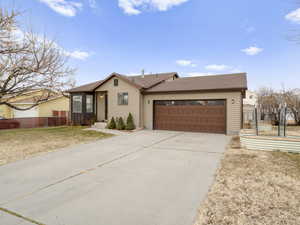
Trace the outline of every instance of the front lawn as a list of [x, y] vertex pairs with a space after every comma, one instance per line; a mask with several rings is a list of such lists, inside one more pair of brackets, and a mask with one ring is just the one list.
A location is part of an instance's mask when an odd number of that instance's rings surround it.
[[249, 151], [239, 148], [239, 138], [235, 137], [228, 148], [222, 161], [215, 180], [206, 199], [199, 210], [199, 215], [195, 225], [300, 225], [300, 154], [296, 154], [277, 152]]
[[19, 160], [34, 156], [41, 153], [54, 151], [61, 148], [76, 144], [88, 142], [112, 136], [111, 134], [107, 134], [100, 132], [93, 131], [89, 131], [83, 130], [87, 127], [72, 127], [64, 126], [62, 127], [39, 128], [25, 129], [0, 130], [0, 165]]

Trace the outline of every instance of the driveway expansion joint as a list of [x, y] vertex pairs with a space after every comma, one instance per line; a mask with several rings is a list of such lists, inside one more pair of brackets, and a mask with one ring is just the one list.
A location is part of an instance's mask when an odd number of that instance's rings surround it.
[[0, 211], [2, 211], [3, 212], [19, 218], [24, 220], [33, 224], [40, 225], [44, 225], [46, 224], [37, 221], [28, 217], [26, 217], [20, 214], [13, 211], [9, 210], [5, 208], [0, 207]]
[[154, 147], [156, 148], [151, 151], [155, 151], [159, 150], [174, 151], [189, 152], [197, 153], [201, 154], [202, 153], [214, 154], [218, 154], [223, 155], [223, 153], [222, 152], [206, 151], [200, 151], [188, 149], [171, 148], [163, 147]]

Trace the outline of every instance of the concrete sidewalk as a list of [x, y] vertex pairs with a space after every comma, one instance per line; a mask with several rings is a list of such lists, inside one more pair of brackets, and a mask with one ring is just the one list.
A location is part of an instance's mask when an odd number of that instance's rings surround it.
[[[135, 225], [192, 225], [200, 202], [206, 194], [213, 180], [213, 176], [229, 138], [223, 135], [161, 131], [141, 131], [126, 135], [117, 136], [87, 144], [75, 146], [64, 150], [6, 165], [0, 167], [0, 206], [44, 224], [51, 225], [118, 225], [122, 224]], [[10, 215], [2, 216], [0, 215], [0, 224], [11, 225], [23, 223], [14, 222]], [[29, 223], [24, 221], [23, 225]]]

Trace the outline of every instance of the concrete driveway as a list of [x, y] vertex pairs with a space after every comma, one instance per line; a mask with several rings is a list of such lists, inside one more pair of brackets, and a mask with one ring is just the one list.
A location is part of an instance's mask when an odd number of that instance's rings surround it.
[[[192, 225], [194, 221], [200, 202], [205, 196], [213, 180], [213, 176], [230, 137], [214, 134], [160, 131], [140, 131], [135, 133], [121, 135], [87, 144], [74, 146], [67, 149], [6, 165], [0, 167], [0, 224], [6, 225], [31, 224], [37, 222], [48, 225]], [[13, 213], [27, 217], [23, 219], [13, 215]], [[6, 208], [10, 212], [3, 212]]]

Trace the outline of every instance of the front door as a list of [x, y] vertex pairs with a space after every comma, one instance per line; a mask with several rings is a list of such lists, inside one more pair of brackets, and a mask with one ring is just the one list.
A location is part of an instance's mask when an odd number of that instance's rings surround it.
[[105, 93], [105, 120], [108, 120], [108, 95], [109, 94]]
[[96, 94], [97, 113], [97, 121], [100, 122], [106, 120], [107, 120], [107, 94], [108, 93], [100, 92]]

